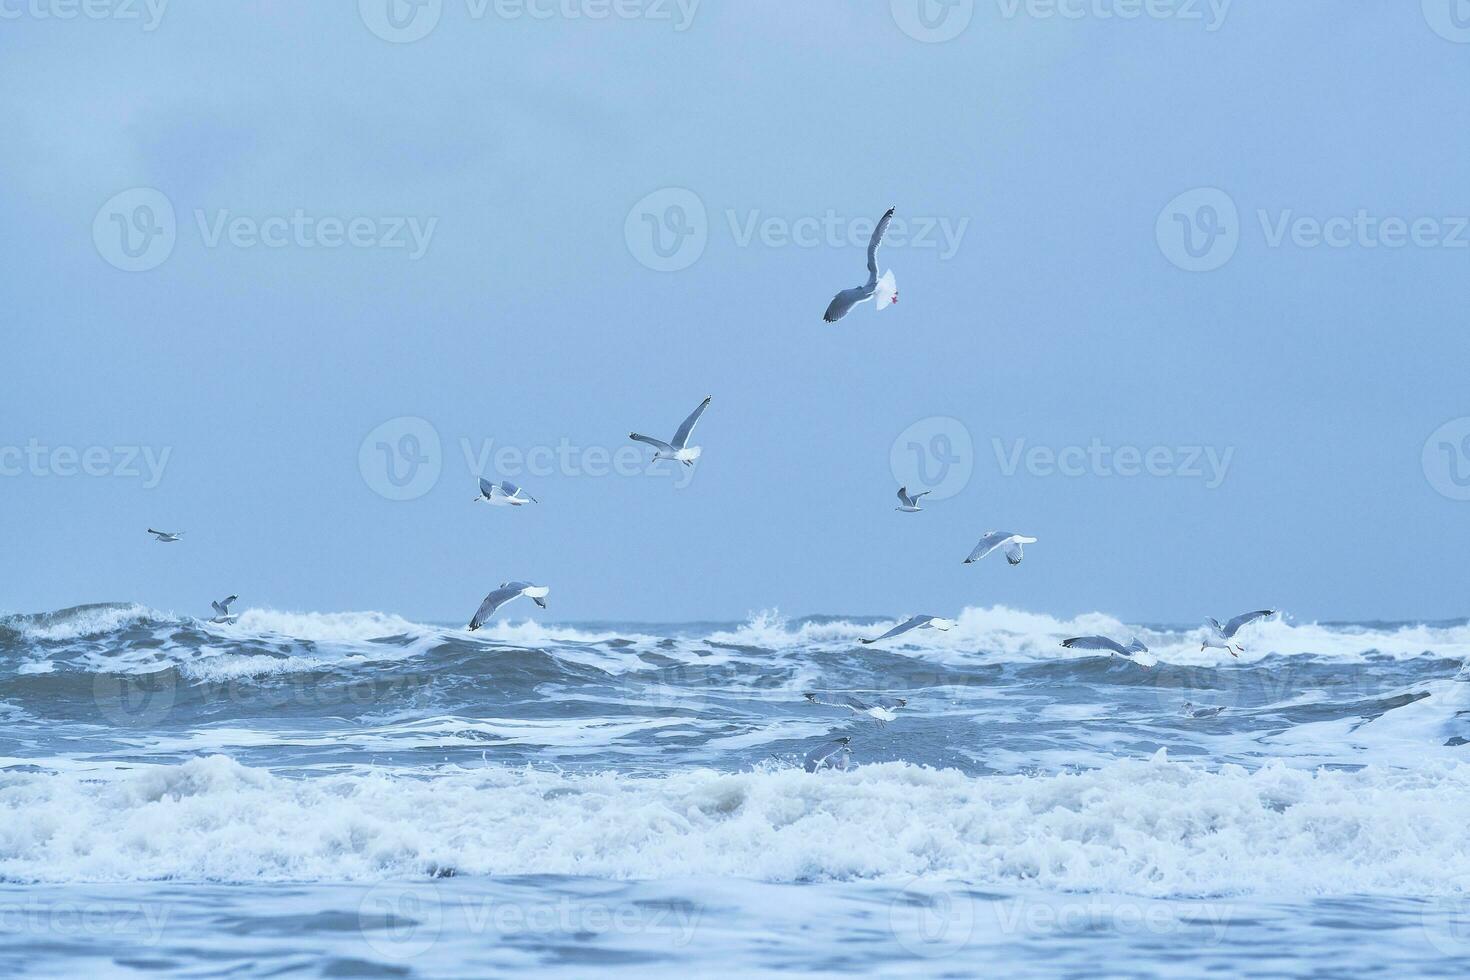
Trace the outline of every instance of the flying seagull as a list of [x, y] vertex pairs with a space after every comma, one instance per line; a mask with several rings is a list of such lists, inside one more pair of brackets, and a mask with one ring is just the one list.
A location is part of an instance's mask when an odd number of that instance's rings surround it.
[[833, 695], [823, 696], [816, 693], [807, 693], [803, 696], [809, 703], [827, 706], [845, 708], [857, 714], [871, 716], [880, 728], [896, 717], [895, 712], [908, 704], [905, 698], [878, 697], [870, 702], [850, 695]]
[[687, 443], [695, 425], [711, 402], [712, 397], [706, 397], [700, 404], [679, 427], [670, 444], [635, 432], [630, 434], [629, 438], [652, 446], [656, 449], [654, 460], [667, 459], [676, 460], [689, 467], [702, 453], [701, 447], [688, 447]]
[[186, 532], [167, 532], [148, 528], [147, 533], [154, 535], [158, 543], [167, 543], [179, 541]]
[[933, 491], [923, 491], [917, 494], [909, 495], [906, 486], [900, 488], [897, 495], [901, 505], [896, 510], [908, 513], [920, 512], [921, 508], [918, 502], [921, 497], [927, 495]]
[[480, 495], [474, 498], [475, 502], [484, 501], [493, 505], [517, 507], [530, 503], [539, 503], [539, 501], [517, 485], [508, 481], [493, 483], [482, 477], [479, 479]]
[[211, 603], [211, 604], [216, 613], [216, 617], [210, 622], [221, 623], [226, 622], [230, 620], [229, 609], [230, 604], [238, 600], [238, 596], [233, 594], [223, 599]]
[[834, 297], [824, 315], [824, 321], [831, 323], [841, 319], [856, 305], [876, 298], [876, 309], [880, 311], [898, 301], [896, 280], [892, 271], [887, 271], [879, 278], [877, 260], [878, 249], [896, 209], [890, 207], [878, 223], [870, 240], [867, 254], [868, 280], [864, 285], [843, 290]]
[[928, 615], [920, 615], [911, 618], [899, 624], [880, 636], [872, 639], [859, 638], [859, 642], [863, 644], [871, 644], [903, 634], [915, 629], [930, 628], [942, 631], [947, 631], [955, 625], [954, 621]]
[[468, 631], [477, 631], [499, 607], [521, 595], [531, 598], [542, 610], [547, 607], [545, 600], [550, 588], [537, 586], [521, 581], [504, 583], [486, 596], [468, 626]]
[[1147, 647], [1135, 637], [1126, 647], [1111, 638], [1097, 635], [1065, 639], [1061, 645], [1066, 648], [1073, 649], [1103, 651], [1122, 656], [1146, 668], [1157, 664], [1157, 658], [1150, 654]]
[[807, 772], [815, 772], [822, 769], [832, 769], [844, 771], [851, 766], [851, 753], [848, 747], [852, 738], [844, 736], [830, 742], [824, 743], [807, 754], [804, 761], [804, 767]]
[[1213, 618], [1207, 618], [1205, 625], [1206, 634], [1202, 643], [1201, 652], [1210, 647], [1223, 648], [1234, 657], [1238, 657], [1237, 649], [1243, 653], [1244, 647], [1238, 644], [1236, 649], [1232, 649], [1230, 642], [1242, 627], [1275, 614], [1276, 610], [1258, 610], [1236, 616], [1223, 625]]
[[1020, 564], [1023, 558], [1023, 545], [1035, 543], [1037, 538], [1007, 531], [987, 531], [963, 563], [968, 564], [973, 563], [1000, 547], [1005, 547], [1005, 557], [1011, 566]]

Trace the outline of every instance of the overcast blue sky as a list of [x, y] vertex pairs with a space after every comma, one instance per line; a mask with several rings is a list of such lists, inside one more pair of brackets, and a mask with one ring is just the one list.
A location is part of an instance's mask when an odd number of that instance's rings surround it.
[[[176, 4], [92, 0], [84, 17], [64, 0], [0, 0], [0, 144], [4, 382], [0, 389], [0, 607], [25, 612], [111, 599], [200, 614], [227, 591], [251, 605], [303, 610], [375, 609], [456, 622], [507, 577], [547, 583], [555, 619], [728, 620], [773, 606], [788, 614], [936, 612], [996, 603], [1062, 614], [1102, 610], [1132, 621], [1191, 621], [1270, 602], [1306, 619], [1463, 617], [1470, 503], [1470, 385], [1468, 381], [1470, 12], [1445, 3], [1215, 3], [1198, 0], [879, 2], [500, 1]], [[888, 204], [908, 223], [881, 254], [901, 287], [898, 306], [822, 323], [831, 294], [864, 279], [862, 238]], [[693, 473], [651, 472], [625, 438], [633, 428], [665, 439], [705, 394], [715, 398], [695, 436], [705, 453]], [[478, 460], [499, 464], [543, 502], [516, 512], [472, 505]], [[960, 561], [987, 528], [1023, 530], [1040, 538], [1021, 567]], [[936, 485], [921, 515], [895, 513], [897, 479]], [[147, 526], [188, 530], [178, 545], [153, 544]]]

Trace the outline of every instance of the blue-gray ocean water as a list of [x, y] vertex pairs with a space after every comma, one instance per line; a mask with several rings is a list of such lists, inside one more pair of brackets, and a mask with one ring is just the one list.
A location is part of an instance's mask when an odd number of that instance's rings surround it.
[[[892, 620], [758, 616], [746, 623], [541, 625], [514, 617], [473, 634], [378, 613], [315, 614], [246, 609], [235, 622], [215, 623], [123, 603], [0, 618], [0, 974], [72, 976], [501, 976], [535, 968], [550, 975], [745, 976], [777, 973], [1049, 976], [1460, 975], [1470, 960], [1470, 672], [1470, 624], [1268, 622], [1247, 630], [1242, 657], [1200, 648], [1200, 629], [1119, 623], [1100, 613], [1068, 621], [1005, 609], [965, 609], [950, 632], [919, 631], [883, 645], [860, 646]], [[1143, 638], [1160, 660], [1154, 667], [1059, 648], [1064, 636], [1096, 632]], [[806, 691], [906, 698], [890, 723], [805, 701]], [[853, 769], [810, 774], [799, 765], [809, 748], [850, 735]]]

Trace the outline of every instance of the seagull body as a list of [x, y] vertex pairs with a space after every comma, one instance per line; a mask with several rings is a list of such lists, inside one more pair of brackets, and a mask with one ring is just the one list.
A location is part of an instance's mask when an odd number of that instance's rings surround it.
[[1238, 651], [1244, 652], [1243, 646], [1238, 645], [1233, 649], [1230, 642], [1242, 627], [1275, 614], [1276, 610], [1259, 610], [1242, 614], [1231, 619], [1223, 625], [1213, 618], [1207, 619], [1205, 625], [1205, 636], [1201, 647], [1201, 651], [1211, 647], [1224, 649], [1234, 657], [1238, 657]]
[[1182, 708], [1182, 714], [1189, 718], [1200, 719], [1217, 717], [1226, 709], [1222, 706], [1198, 706], [1186, 701]]
[[167, 532], [148, 528], [147, 533], [154, 535], [158, 543], [169, 543], [179, 541], [186, 532]]
[[711, 402], [712, 397], [706, 397], [701, 403], [680, 426], [671, 442], [667, 443], [635, 432], [630, 434], [629, 438], [653, 446], [656, 450], [654, 459], [668, 459], [678, 461], [689, 467], [702, 453], [701, 447], [691, 447], [687, 445], [695, 425]]
[[921, 497], [927, 495], [933, 491], [923, 491], [917, 494], [909, 495], [906, 486], [898, 489], [898, 498], [900, 502], [900, 506], [894, 509], [902, 512], [911, 513], [921, 512], [921, 508], [918, 502]]
[[849, 747], [850, 737], [842, 737], [830, 742], [824, 743], [807, 754], [804, 760], [804, 767], [806, 772], [815, 772], [822, 769], [832, 769], [844, 771], [850, 767], [851, 755]]
[[866, 715], [874, 719], [879, 727], [883, 727], [886, 723], [895, 719], [897, 710], [906, 706], [908, 700], [901, 698], [881, 697], [868, 701], [849, 695], [834, 695], [822, 696], [815, 693], [807, 693], [803, 696], [809, 703], [848, 709], [859, 715]]
[[1004, 547], [1006, 559], [1011, 566], [1018, 565], [1023, 559], [1023, 545], [1035, 543], [1037, 538], [1007, 531], [988, 531], [964, 561], [964, 564], [974, 563], [998, 548]]
[[237, 595], [231, 595], [221, 600], [212, 602], [211, 605], [217, 615], [210, 622], [222, 623], [231, 621], [228, 606], [239, 599]]
[[548, 607], [544, 599], [549, 593], [549, 588], [534, 585], [526, 582], [517, 581], [504, 583], [486, 596], [468, 626], [468, 631], [477, 631], [493, 615], [498, 608], [513, 599], [523, 595], [531, 599], [542, 609]]
[[866, 645], [874, 643], [901, 635], [915, 629], [935, 629], [941, 631], [947, 631], [955, 625], [954, 621], [927, 615], [913, 617], [899, 624], [880, 636], [872, 639], [859, 638], [859, 642]]
[[1065, 639], [1061, 645], [1066, 648], [1073, 649], [1103, 651], [1124, 657], [1146, 668], [1156, 664], [1158, 659], [1150, 654], [1147, 647], [1135, 637], [1125, 646], [1108, 637], [1096, 635]]
[[508, 481], [493, 483], [482, 477], [479, 481], [480, 495], [474, 499], [475, 502], [484, 501], [493, 505], [516, 507], [539, 502], [522, 488]]
[[856, 305], [876, 298], [876, 309], [880, 311], [898, 302], [898, 297], [895, 277], [891, 270], [879, 277], [877, 261], [877, 251], [896, 209], [891, 207], [879, 221], [870, 240], [867, 255], [869, 278], [864, 285], [841, 291], [832, 300], [823, 317], [825, 322], [831, 323], [841, 319]]

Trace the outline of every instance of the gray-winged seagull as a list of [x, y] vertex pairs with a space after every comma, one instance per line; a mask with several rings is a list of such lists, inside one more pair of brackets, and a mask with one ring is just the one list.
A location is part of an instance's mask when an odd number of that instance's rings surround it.
[[166, 543], [179, 541], [186, 532], [167, 532], [148, 528], [147, 533], [154, 535], [158, 543]]
[[498, 608], [515, 598], [523, 595], [531, 599], [541, 608], [546, 609], [545, 597], [549, 594], [549, 588], [536, 586], [526, 582], [519, 581], [504, 583], [486, 596], [468, 626], [469, 631], [477, 631]]
[[895, 712], [908, 704], [905, 698], [880, 697], [867, 701], [851, 695], [806, 693], [804, 697], [809, 703], [833, 707], [845, 708], [857, 714], [870, 716], [881, 728], [896, 717]]
[[1007, 531], [987, 531], [963, 563], [968, 564], [976, 562], [998, 548], [1005, 547], [1005, 557], [1011, 566], [1020, 564], [1023, 559], [1023, 545], [1035, 543], [1037, 538]]
[[824, 314], [823, 320], [829, 323], [842, 319], [854, 306], [876, 297], [876, 309], [880, 311], [897, 302], [898, 296], [895, 277], [891, 270], [885, 272], [880, 279], [878, 271], [877, 258], [878, 249], [896, 209], [891, 207], [879, 221], [870, 240], [867, 253], [868, 279], [864, 285], [843, 290], [835, 296]]
[[[1233, 657], [1238, 657], [1237, 649], [1232, 649], [1230, 642], [1242, 627], [1274, 615], [1277, 611], [1268, 609], [1244, 613], [1233, 618], [1223, 625], [1213, 618], [1207, 618], [1205, 626], [1206, 635], [1202, 643], [1201, 652], [1210, 647], [1226, 649]], [[1244, 652], [1244, 645], [1236, 645], [1240, 652]]]
[[920, 512], [921, 508], [918, 502], [920, 498], [932, 492], [927, 490], [913, 495], [908, 494], [906, 486], [899, 488], [897, 495], [901, 505], [895, 509], [902, 512], [911, 513]]
[[859, 642], [866, 645], [895, 637], [916, 629], [926, 628], [947, 631], [955, 625], [955, 621], [928, 615], [919, 615], [911, 618], [897, 625], [885, 633], [878, 637], [870, 639], [860, 638]]
[[804, 760], [804, 767], [807, 772], [815, 772], [822, 769], [832, 769], [842, 771], [848, 769], [851, 763], [851, 753], [848, 746], [852, 738], [844, 736], [830, 742], [824, 743], [807, 754]]
[[1146, 668], [1157, 664], [1157, 658], [1150, 654], [1147, 647], [1135, 637], [1125, 646], [1108, 637], [1097, 635], [1070, 638], [1062, 641], [1062, 646], [1071, 649], [1102, 651], [1121, 656]]
[[701, 447], [689, 447], [687, 444], [695, 425], [711, 402], [712, 397], [706, 397], [701, 403], [679, 427], [671, 443], [667, 443], [635, 432], [629, 434], [629, 438], [653, 446], [656, 450], [654, 459], [666, 459], [675, 460], [689, 466], [699, 457], [702, 451]]
[[475, 502], [484, 501], [493, 505], [517, 507], [530, 503], [539, 503], [539, 501], [517, 485], [508, 481], [493, 483], [482, 477], [479, 479], [480, 495], [474, 498]]

